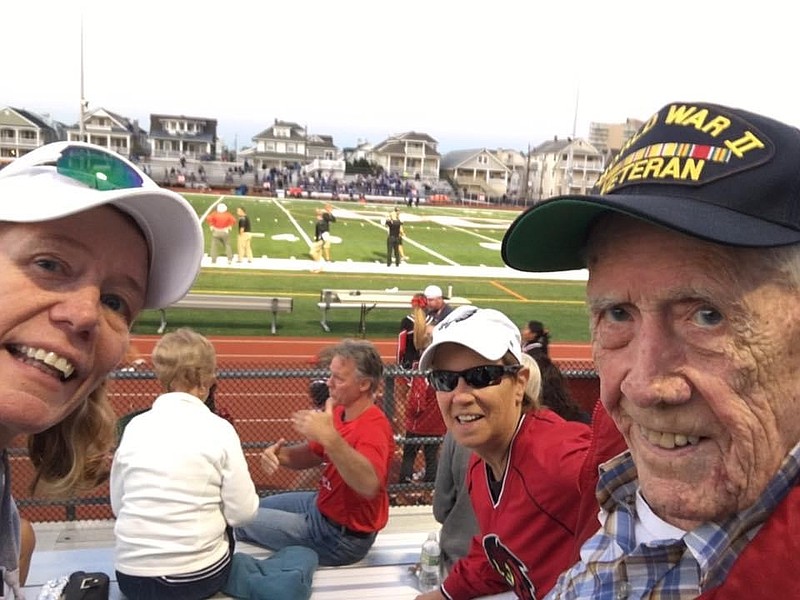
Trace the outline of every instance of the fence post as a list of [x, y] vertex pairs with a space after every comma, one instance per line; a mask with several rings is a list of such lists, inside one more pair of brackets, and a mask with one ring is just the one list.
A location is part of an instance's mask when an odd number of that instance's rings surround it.
[[396, 374], [393, 369], [384, 373], [384, 410], [386, 415], [390, 421], [393, 421], [395, 413], [395, 380]]

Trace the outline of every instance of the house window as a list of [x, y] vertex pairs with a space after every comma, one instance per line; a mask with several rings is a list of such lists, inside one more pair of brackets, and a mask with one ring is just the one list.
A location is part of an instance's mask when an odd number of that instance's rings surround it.
[[296, 145], [294, 144], [287, 144], [286, 147], [286, 152], [289, 153], [295, 153], [296, 151]]
[[13, 140], [15, 137], [15, 133], [13, 129], [4, 129], [0, 130], [0, 137], [4, 140]]
[[36, 132], [29, 130], [22, 130], [20, 133], [20, 138], [24, 140], [31, 141], [36, 139]]
[[478, 155], [477, 160], [478, 164], [480, 164], [484, 165], [488, 164], [488, 157], [485, 155]]

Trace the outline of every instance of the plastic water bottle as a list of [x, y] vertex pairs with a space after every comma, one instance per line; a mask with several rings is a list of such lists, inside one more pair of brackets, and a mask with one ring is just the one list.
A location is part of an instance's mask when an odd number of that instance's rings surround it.
[[439, 589], [441, 582], [441, 551], [436, 532], [431, 532], [422, 547], [420, 558], [419, 589], [423, 593]]

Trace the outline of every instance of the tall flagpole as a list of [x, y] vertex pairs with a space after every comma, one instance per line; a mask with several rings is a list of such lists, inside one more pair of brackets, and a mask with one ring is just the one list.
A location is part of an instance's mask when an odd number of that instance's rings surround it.
[[84, 115], [86, 106], [86, 102], [84, 96], [84, 46], [83, 23], [83, 15], [81, 12], [80, 35], [80, 110], [79, 131], [80, 141], [85, 141], [84, 126]]
[[567, 194], [571, 193], [571, 189], [573, 184], [573, 144], [575, 143], [576, 135], [578, 113], [579, 93], [579, 87], [576, 91], [576, 96], [574, 116], [573, 120], [572, 137], [570, 143], [568, 155], [566, 179], [567, 179]]

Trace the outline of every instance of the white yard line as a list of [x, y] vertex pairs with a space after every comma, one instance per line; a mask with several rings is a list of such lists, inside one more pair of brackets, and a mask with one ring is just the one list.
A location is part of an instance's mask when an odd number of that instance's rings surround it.
[[308, 246], [311, 247], [312, 241], [310, 237], [300, 225], [299, 223], [287, 209], [280, 203], [276, 201], [276, 198], [270, 198], [271, 202], [283, 212], [289, 220], [295, 227], [298, 232], [299, 236], [304, 239]]
[[463, 233], [469, 234], [489, 242], [500, 244], [502, 240], [498, 240], [490, 237], [461, 227], [455, 226], [449, 226], [450, 228]]

